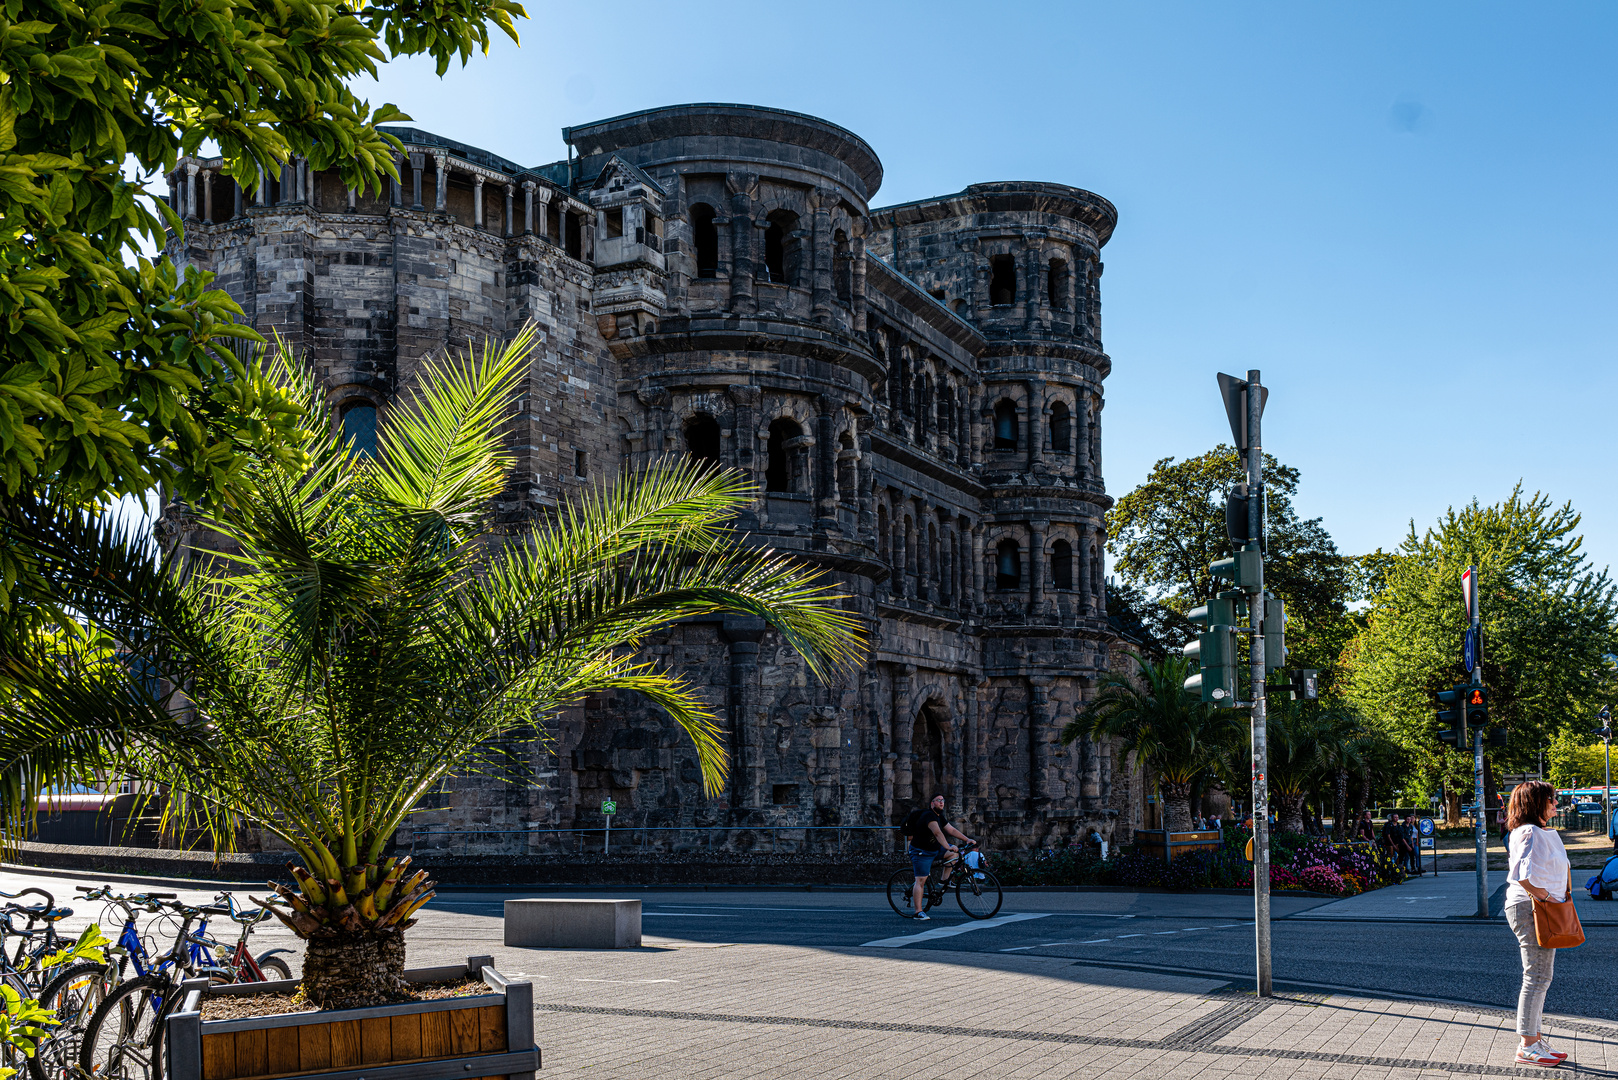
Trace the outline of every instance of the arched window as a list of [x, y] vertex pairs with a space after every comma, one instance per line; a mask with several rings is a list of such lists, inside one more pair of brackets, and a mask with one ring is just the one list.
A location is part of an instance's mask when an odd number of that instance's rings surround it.
[[783, 417], [775, 420], [770, 424], [767, 451], [766, 491], [773, 493], [790, 493], [798, 490], [798, 442], [801, 438], [802, 432], [798, 424], [790, 418]]
[[1049, 428], [1052, 452], [1059, 455], [1069, 455], [1072, 451], [1072, 428], [1070, 411], [1065, 402], [1057, 401], [1052, 406]]
[[376, 443], [377, 409], [370, 402], [358, 402], [344, 408], [341, 415], [342, 428], [344, 437], [350, 441], [354, 452], [358, 455], [375, 458], [377, 450]]
[[834, 231], [833, 240], [834, 261], [833, 266], [834, 289], [839, 300], [848, 303], [852, 301], [852, 251], [847, 235], [842, 229]]
[[1021, 570], [1020, 549], [1016, 541], [1008, 539], [1000, 542], [997, 548], [996, 585], [1000, 590], [1015, 590], [1021, 586]]
[[765, 234], [765, 254], [763, 279], [774, 283], [797, 284], [801, 260], [801, 239], [795, 235], [799, 224], [797, 215], [787, 210], [776, 210], [769, 214], [767, 220], [769, 224]]
[[721, 434], [719, 424], [711, 415], [698, 414], [691, 417], [686, 423], [683, 431], [687, 456], [705, 467], [718, 467], [721, 462]]
[[1054, 309], [1065, 309], [1068, 287], [1068, 263], [1061, 259], [1052, 259], [1049, 264], [1048, 285], [1048, 306]]
[[1016, 450], [1018, 445], [1018, 424], [1017, 409], [1015, 403], [1009, 400], [1002, 400], [996, 405], [994, 413], [994, 449], [999, 450]]
[[966, 299], [957, 299], [952, 302], [951, 307], [955, 314], [964, 319], [968, 314], [968, 305]]
[[695, 203], [690, 210], [690, 217], [697, 268], [697, 277], [702, 278], [715, 278], [718, 271], [718, 234], [715, 222], [716, 210], [706, 203]]
[[1052, 548], [1052, 578], [1054, 586], [1057, 590], [1071, 590], [1073, 586], [1072, 547], [1066, 540], [1056, 540]]
[[991, 260], [990, 302], [992, 306], [1010, 306], [1015, 304], [1017, 287], [1015, 261], [1011, 254], [995, 255]]
[[582, 258], [582, 248], [583, 216], [579, 214], [569, 212], [565, 214], [567, 234], [565, 240], [565, 252], [571, 257], [577, 260]]

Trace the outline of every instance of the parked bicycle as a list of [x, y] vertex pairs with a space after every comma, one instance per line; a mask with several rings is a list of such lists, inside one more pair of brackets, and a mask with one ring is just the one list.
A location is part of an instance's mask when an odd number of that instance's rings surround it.
[[[923, 911], [942, 904], [948, 890], [953, 887], [960, 910], [973, 919], [989, 919], [998, 912], [1003, 902], [1002, 888], [998, 880], [988, 868], [985, 858], [974, 843], [963, 843], [959, 855], [952, 858], [942, 856], [936, 859], [924, 887]], [[895, 872], [888, 882], [887, 893], [889, 904], [898, 915], [908, 918], [914, 914], [913, 888], [916, 877], [907, 866]], [[945, 866], [952, 868], [948, 881], [943, 878]]]
[[43, 961], [71, 945], [58, 934], [56, 925], [73, 914], [73, 909], [58, 906], [47, 891], [33, 887], [16, 894], [0, 893], [0, 897], [13, 901], [37, 895], [43, 902], [35, 905], [7, 904], [0, 911], [0, 956], [5, 984], [55, 1013], [58, 1022], [38, 1044], [33, 1056], [6, 1062], [9, 1067], [25, 1069], [34, 1080], [66, 1080], [75, 1069], [80, 1036], [95, 1008], [99, 1005], [111, 975], [105, 964], [83, 961], [50, 968], [43, 967]]
[[233, 949], [214, 943], [216, 965], [232, 972], [236, 982], [289, 980], [293, 977], [287, 960], [274, 954], [288, 950], [271, 949], [255, 957], [248, 949], [248, 941], [255, 927], [271, 914], [269, 904], [262, 904], [254, 909], [245, 911], [238, 908], [234, 895], [226, 891], [215, 896], [215, 904], [226, 908], [230, 918], [240, 926], [239, 937]]

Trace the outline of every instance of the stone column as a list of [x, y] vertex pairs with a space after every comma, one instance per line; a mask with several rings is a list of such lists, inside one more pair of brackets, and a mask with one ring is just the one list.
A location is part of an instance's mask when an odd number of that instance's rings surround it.
[[1079, 313], [1077, 282], [1078, 281], [1081, 252], [1076, 248], [1068, 248], [1066, 254], [1069, 267], [1063, 299], [1068, 315], [1068, 330], [1070, 334], [1077, 334], [1080, 329], [1081, 319]]
[[483, 190], [486, 178], [478, 174], [474, 178], [474, 227], [480, 229], [484, 228], [483, 197]]
[[1076, 426], [1074, 451], [1075, 455], [1076, 475], [1080, 481], [1088, 481], [1091, 477], [1089, 446], [1089, 402], [1090, 396], [1086, 390], [1077, 391], [1073, 419]]
[[874, 425], [874, 418], [868, 415], [861, 415], [856, 418], [857, 441], [859, 456], [857, 463], [858, 490], [858, 531], [860, 540], [875, 549], [877, 544], [874, 534], [874, 460], [871, 443], [871, 431]]
[[535, 232], [534, 227], [534, 210], [536, 183], [532, 181], [524, 181], [522, 186], [524, 193], [524, 235], [531, 235]]
[[396, 155], [394, 163], [396, 172], [402, 173], [400, 177], [392, 180], [391, 205], [397, 208], [403, 206], [403, 189], [402, 170], [407, 159], [402, 155]]
[[435, 159], [436, 173], [434, 210], [440, 213], [445, 212], [447, 207], [447, 181], [449, 173], [448, 159], [446, 154], [439, 153], [434, 155]]
[[194, 163], [187, 163], [185, 167], [186, 171], [183, 218], [187, 220], [195, 219], [197, 215], [196, 182], [199, 166]]
[[827, 323], [831, 322], [833, 300], [830, 210], [837, 193], [828, 189], [815, 189], [812, 195], [813, 214], [812, 218], [811, 317], [814, 322]]
[[837, 529], [836, 473], [837, 465], [837, 439], [835, 429], [836, 403], [829, 395], [821, 394], [816, 397], [816, 444], [813, 450], [816, 461], [814, 484], [814, 494], [816, 513], [815, 531], [822, 534]]
[[1045, 579], [1046, 553], [1045, 549], [1046, 533], [1050, 522], [1046, 520], [1034, 520], [1029, 523], [1031, 535], [1030, 554], [1030, 577], [1029, 616], [1037, 618], [1046, 612]]
[[1090, 426], [1090, 461], [1091, 479], [1098, 484], [1103, 484], [1101, 417], [1104, 401], [1098, 393], [1094, 398], [1094, 413]]
[[1089, 314], [1089, 288], [1091, 261], [1087, 255], [1082, 260], [1076, 259], [1075, 263], [1073, 308], [1074, 312], [1074, 334], [1082, 338], [1091, 337]]
[[903, 503], [896, 493], [890, 501], [893, 510], [890, 542], [891, 564], [890, 592], [896, 597], [902, 597], [906, 595], [905, 585], [907, 561], [903, 523]]
[[505, 186], [504, 216], [503, 221], [503, 236], [510, 237], [514, 235], [513, 229], [515, 186], [509, 183]]
[[1027, 458], [1029, 471], [1033, 472], [1043, 468], [1044, 460], [1043, 456], [1045, 435], [1046, 385], [1043, 380], [1031, 379], [1026, 382], [1027, 396]]
[[1085, 618], [1090, 617], [1092, 610], [1090, 568], [1090, 550], [1092, 527], [1087, 523], [1080, 522], [1077, 527], [1079, 540], [1078, 549], [1075, 555], [1078, 564], [1075, 568], [1078, 576], [1078, 614]]
[[556, 238], [556, 245], [565, 253], [566, 249], [566, 239], [569, 227], [568, 212], [568, 198], [564, 195], [558, 202], [558, 230]]
[[426, 155], [421, 152], [413, 152], [408, 156], [412, 175], [412, 201], [411, 208], [419, 212], [425, 208], [422, 202], [422, 176], [426, 161]]
[[535, 188], [536, 205], [534, 222], [538, 225], [534, 232], [543, 237], [548, 237], [548, 205], [551, 200], [553, 192], [549, 186], [539, 185]]
[[1038, 331], [1042, 326], [1041, 315], [1048, 301], [1048, 286], [1045, 279], [1048, 272], [1048, 263], [1044, 260], [1042, 251], [1031, 243], [1025, 251], [1027, 292], [1025, 303], [1025, 326], [1028, 331]]
[[261, 166], [258, 171], [258, 186], [255, 193], [257, 206], [267, 206], [269, 178], [265, 170]]
[[1102, 337], [1101, 314], [1101, 303], [1099, 293], [1099, 281], [1104, 269], [1104, 264], [1097, 259], [1090, 281], [1090, 309], [1089, 316], [1091, 333], [1095, 341], [1099, 343]]
[[912, 760], [914, 723], [912, 696], [913, 678], [917, 670], [916, 665], [904, 664], [895, 667], [893, 699], [893, 741], [897, 759], [895, 765], [895, 803], [908, 803], [914, 801]]
[[756, 312], [757, 306], [754, 291], [754, 248], [751, 189], [753, 184], [753, 177], [731, 173], [727, 178], [727, 185], [731, 192], [731, 208], [730, 223], [732, 246], [730, 276], [730, 311], [746, 314]]
[[212, 189], [215, 172], [210, 170], [202, 173], [204, 201], [203, 219], [211, 224], [214, 220], [213, 197]]
[[754, 502], [738, 516], [737, 527], [745, 531], [756, 527], [758, 522], [757, 508], [763, 498], [759, 462], [756, 411], [761, 399], [761, 389], [756, 385], [739, 384], [728, 386], [727, 393], [734, 406], [733, 441], [735, 448], [735, 465], [756, 491]]
[[866, 293], [866, 261], [863, 235], [851, 238], [851, 289], [854, 330], [863, 333], [867, 328]]
[[981, 521], [972, 528], [972, 577], [973, 595], [970, 610], [981, 616], [984, 610], [985, 601], [984, 597], [985, 587], [984, 562], [984, 526]]
[[991, 268], [987, 258], [979, 257], [973, 276], [972, 300], [975, 319], [982, 320], [990, 313], [990, 288]]
[[1051, 729], [1048, 691], [1054, 680], [1051, 676], [1035, 675], [1028, 678], [1028, 733], [1030, 745], [1030, 810], [1036, 812], [1046, 809], [1051, 801], [1049, 772], [1051, 768]]
[[763, 804], [762, 795], [767, 766], [764, 743], [764, 729], [756, 699], [759, 644], [766, 628], [762, 619], [746, 616], [725, 616], [722, 624], [724, 637], [729, 640], [731, 661], [730, 712], [733, 761], [738, 763], [732, 788], [732, 805], [741, 808], [757, 808]]
[[346, 187], [347, 203], [347, 209], [349, 213], [355, 213], [357, 208], [357, 190], [352, 187]]

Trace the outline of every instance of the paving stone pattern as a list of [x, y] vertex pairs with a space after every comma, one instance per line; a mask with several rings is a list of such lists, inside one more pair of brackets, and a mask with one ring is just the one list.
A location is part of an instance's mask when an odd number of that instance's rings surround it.
[[[602, 801], [617, 802], [617, 825], [724, 829], [721, 847], [753, 851], [772, 839], [759, 825], [888, 825], [936, 792], [996, 847], [1057, 843], [1091, 832], [1122, 842], [1141, 820], [1145, 783], [1108, 743], [1059, 744], [1058, 733], [1106, 672], [1130, 662], [1107, 615], [1104, 582], [1103, 383], [1112, 368], [1101, 342], [1100, 253], [1117, 222], [1113, 205], [1086, 190], [1052, 183], [984, 183], [935, 199], [872, 210], [883, 168], [860, 137], [812, 116], [746, 106], [678, 106], [570, 128], [570, 159], [529, 168], [431, 132], [399, 127], [401, 180], [378, 192], [347, 192], [336, 173], [295, 160], [245, 198], [217, 159], [185, 159], [171, 182], [190, 224], [168, 249], [178, 262], [213, 272], [261, 331], [276, 333], [314, 365], [345, 425], [356, 432], [408, 391], [426, 361], [534, 323], [541, 334], [509, 441], [518, 464], [495, 513], [514, 535], [590, 484], [676, 454], [703, 457], [745, 471], [763, 492], [740, 522], [755, 538], [824, 566], [873, 629], [874, 654], [859, 671], [829, 682], [813, 678], [773, 632], [745, 617], [679, 625], [648, 649], [649, 657], [689, 673], [724, 718], [733, 765], [725, 796], [705, 798], [688, 741], [662, 713], [630, 695], [600, 695], [556, 720], [554, 746], [513, 744], [521, 764], [506, 779], [458, 781], [416, 825], [489, 829], [473, 843], [486, 852], [539, 850], [512, 829], [600, 827]], [[160, 525], [166, 544], [210, 544], [176, 505]], [[784, 848], [836, 848], [835, 833], [782, 837]], [[707, 837], [688, 833], [671, 846], [702, 847]]]

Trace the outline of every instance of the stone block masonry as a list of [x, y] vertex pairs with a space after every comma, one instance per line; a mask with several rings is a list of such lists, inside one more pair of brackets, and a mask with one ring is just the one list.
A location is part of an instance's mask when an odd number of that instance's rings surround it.
[[[772, 630], [746, 619], [697, 620], [668, 630], [649, 653], [692, 676], [724, 721], [732, 768], [727, 791], [704, 796], [693, 752], [669, 718], [631, 695], [603, 694], [549, 721], [550, 740], [512, 738], [507, 776], [456, 781], [432, 797], [415, 830], [454, 829], [469, 851], [539, 853], [536, 830], [600, 829], [602, 800], [618, 802], [615, 825], [662, 830], [641, 839], [671, 855], [713, 844], [733, 853], [758, 847], [769, 826], [888, 826], [940, 791], [966, 830], [997, 847], [1060, 844], [1094, 828], [1121, 840], [1140, 819], [1145, 783], [1111, 745], [1058, 738], [1103, 675], [1129, 659], [1105, 612], [1101, 410], [1111, 362], [1100, 341], [1100, 254], [1117, 220], [1112, 204], [1088, 191], [1051, 183], [984, 183], [935, 199], [872, 210], [883, 166], [860, 137], [814, 117], [745, 105], [692, 105], [656, 109], [567, 129], [567, 160], [529, 168], [421, 129], [399, 128], [401, 182], [376, 193], [345, 191], [336, 175], [294, 160], [255, 197], [237, 199], [218, 159], [186, 159], [177, 171], [181, 204], [199, 207], [171, 256], [214, 273], [261, 331], [277, 333], [316, 368], [346, 426], [361, 431], [411, 387], [423, 362], [535, 323], [541, 334], [510, 432], [518, 463], [496, 509], [502, 529], [515, 534], [593, 482], [679, 454], [742, 469], [760, 490], [740, 523], [752, 541], [793, 552], [831, 574], [872, 629], [873, 652], [863, 668], [829, 683], [814, 678]], [[208, 543], [178, 514], [162, 530], [169, 543]], [[212, 197], [184, 202], [189, 183], [211, 185]]]

